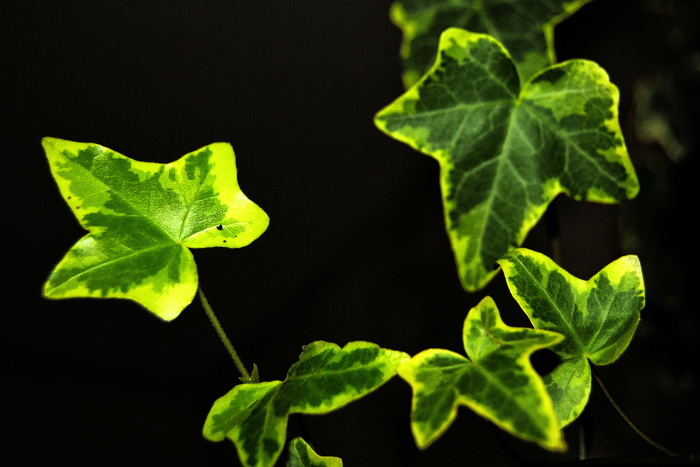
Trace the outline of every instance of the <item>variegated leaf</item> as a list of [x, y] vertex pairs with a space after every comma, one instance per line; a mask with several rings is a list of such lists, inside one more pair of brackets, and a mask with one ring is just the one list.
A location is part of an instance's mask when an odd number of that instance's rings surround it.
[[216, 143], [192, 152], [169, 164], [161, 164], [136, 161], [98, 144], [75, 142], [46, 137], [42, 142], [53, 174], [63, 197], [80, 223], [89, 233], [76, 243], [54, 269], [44, 286], [44, 295], [49, 298], [91, 297], [104, 298], [122, 298], [134, 300], [162, 319], [171, 321], [193, 300], [198, 284], [197, 270], [190, 248], [221, 247], [236, 248], [248, 245], [265, 231], [269, 222], [268, 216], [242, 193], [237, 181], [234, 154], [230, 144]]
[[430, 67], [434, 61], [440, 35], [444, 30], [454, 27], [491, 35], [503, 43], [510, 52], [518, 69], [521, 79], [526, 80], [540, 70], [555, 63], [553, 32], [554, 26], [572, 14], [590, 0], [399, 0], [391, 6], [391, 20], [404, 32], [401, 50], [404, 66], [404, 83], [407, 88], [414, 84]]
[[591, 386], [591, 373], [589, 361], [596, 365], [605, 365], [616, 361], [628, 346], [636, 330], [645, 301], [645, 289], [639, 259], [632, 255], [622, 257], [608, 265], [587, 281], [576, 278], [561, 268], [544, 254], [522, 248], [513, 250], [500, 261], [511, 292], [530, 319], [535, 328], [558, 332], [565, 336], [564, 340], [552, 348], [561, 358], [563, 362], [545, 380], [550, 394], [555, 403], [557, 414], [563, 426], [575, 420], [583, 410], [588, 400]]
[[245, 467], [269, 467], [275, 463], [283, 448], [288, 416], [293, 413], [324, 414], [338, 409], [378, 388], [396, 374], [396, 369], [400, 362], [410, 357], [405, 353], [381, 348], [375, 344], [360, 341], [352, 342], [341, 348], [335, 344], [318, 341], [305, 347], [298, 362], [291, 367], [285, 380], [235, 386], [232, 390], [215, 402], [207, 418], [203, 431], [205, 437], [213, 441], [219, 441], [227, 437], [235, 444], [241, 461]]
[[530, 356], [534, 351], [552, 346], [563, 339], [562, 335], [553, 332], [506, 326], [501, 319], [497, 307], [489, 296], [468, 312], [464, 325], [463, 342], [468, 357], [443, 349], [425, 350], [399, 366], [398, 374], [413, 387], [411, 425], [417, 447], [426, 448], [447, 430], [456, 417], [458, 406], [465, 405], [510, 433], [523, 439], [535, 442], [548, 449], [558, 451], [565, 449], [565, 444], [552, 403], [541, 378], [531, 365]]
[[543, 215], [551, 201], [561, 192], [579, 200], [613, 203], [634, 197], [638, 191], [638, 181], [626, 149], [617, 116], [618, 92], [604, 71], [594, 63], [581, 60], [568, 61], [545, 69], [521, 85], [515, 68], [506, 49], [492, 37], [450, 28], [442, 34], [437, 62], [424, 78], [376, 116], [376, 125], [387, 134], [436, 159], [439, 163], [446, 224], [463, 286], [470, 292], [484, 287], [496, 273], [493, 265], [509, 250], [522, 244], [527, 234]]
[[319, 456], [303, 439], [298, 437], [294, 439], [290, 442], [288, 467], [342, 467], [343, 465], [341, 458], [326, 456]]

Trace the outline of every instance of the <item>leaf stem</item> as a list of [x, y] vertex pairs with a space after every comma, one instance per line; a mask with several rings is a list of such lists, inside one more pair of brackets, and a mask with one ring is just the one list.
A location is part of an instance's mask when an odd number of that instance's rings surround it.
[[241, 381], [246, 382], [254, 382], [249, 372], [248, 372], [222, 327], [211, 306], [205, 296], [201, 287], [198, 287], [198, 294], [204, 309], [218, 336], [224, 345], [239, 371], [241, 375]]
[[551, 257], [557, 264], [562, 265], [561, 229], [558, 199], [555, 199], [550, 205], [550, 207], [545, 214], [544, 219], [545, 229], [551, 251]]
[[646, 442], [658, 450], [670, 456], [679, 456], [679, 454], [656, 442], [638, 428], [622, 410], [612, 397], [603, 383], [601, 379], [595, 371], [592, 371], [593, 376], [607, 399], [613, 407], [631, 429]]

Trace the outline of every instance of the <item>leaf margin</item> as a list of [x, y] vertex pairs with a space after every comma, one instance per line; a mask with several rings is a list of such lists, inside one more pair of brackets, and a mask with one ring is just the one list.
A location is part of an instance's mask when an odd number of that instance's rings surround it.
[[[411, 418], [411, 429], [418, 449], [426, 449], [441, 437], [457, 418], [458, 408], [464, 405], [502, 429], [517, 437], [534, 442], [551, 451], [562, 451], [566, 449], [566, 444], [559, 428], [552, 404], [543, 382], [532, 365], [530, 358], [535, 351], [548, 348], [562, 340], [563, 336], [554, 332], [523, 328], [510, 327], [503, 322], [495, 302], [490, 296], [486, 296], [474, 307], [468, 313], [463, 326], [463, 343], [467, 356], [449, 350], [432, 348], [424, 350], [398, 365], [397, 374], [412, 387]], [[472, 344], [474, 324], [481, 319], [484, 309], [495, 327], [487, 329], [483, 327], [484, 334], [497, 341], [490, 333], [495, 329], [507, 332], [523, 332], [542, 341], [524, 348], [515, 360], [524, 370], [540, 403], [541, 414], [546, 420], [545, 434], [540, 440], [516, 429], [513, 420], [498, 419], [493, 408], [471, 396], [463, 393], [452, 394], [452, 398], [444, 395], [446, 390], [454, 392], [452, 387], [440, 378], [441, 368], [449, 368], [451, 372], [459, 373], [455, 367], [462, 366], [466, 371], [453, 381], [454, 386], [462, 383], [472, 369], [478, 372], [489, 372], [482, 366], [490, 353], [477, 360], [471, 358], [469, 349], [475, 350]], [[443, 396], [436, 396], [442, 406], [450, 405], [445, 414], [441, 414], [441, 420], [424, 422], [433, 425], [428, 428], [422, 427], [416, 414], [421, 407], [421, 391], [426, 389], [425, 381], [430, 381], [443, 390]], [[422, 382], [418, 375], [425, 369], [436, 372], [438, 376], [426, 376]], [[428, 408], [424, 410], [435, 416], [437, 410]], [[433, 399], [434, 393], [428, 393], [423, 399]]]
[[[269, 218], [265, 212], [243, 194], [238, 183], [233, 149], [229, 143], [213, 143], [191, 152], [168, 164], [138, 161], [97, 143], [79, 142], [44, 136], [41, 141], [52, 176], [62, 197], [81, 226], [88, 232], [71, 247], [53, 269], [42, 288], [42, 296], [53, 299], [76, 298], [114, 298], [134, 301], [164, 321], [172, 321], [194, 300], [198, 282], [197, 267], [189, 248], [219, 246], [234, 248], [245, 246], [257, 238], [268, 228]], [[112, 174], [107, 170], [102, 170], [102, 179], [91, 175], [98, 161], [107, 160], [121, 166], [128, 165], [127, 173], [137, 179], [131, 181], [133, 187], [147, 181], [145, 177], [171, 177], [176, 169], [185, 172], [188, 161], [209, 150], [218, 164], [224, 164], [221, 169], [230, 173], [217, 195], [220, 199], [224, 193], [234, 198], [221, 222], [226, 224], [232, 210], [238, 210], [243, 214], [255, 219], [257, 225], [240, 235], [227, 231], [227, 225], [213, 224], [206, 230], [218, 233], [217, 243], [202, 243], [201, 239], [185, 238], [180, 241], [154, 217], [142, 216], [154, 226], [155, 236], [162, 235], [162, 242], [154, 244], [160, 250], [167, 249], [172, 259], [154, 273], [140, 278], [140, 282], [134, 282], [129, 275], [113, 274], [109, 277], [127, 277], [126, 281], [94, 288], [83, 277], [87, 270], [101, 267], [99, 257], [110, 258], [109, 254], [115, 247], [123, 249], [115, 239], [121, 238], [115, 234], [110, 237], [105, 228], [91, 223], [90, 216], [117, 217], [124, 215], [116, 211], [110, 212], [105, 203], [123, 196], [119, 191], [113, 195], [109, 185], [104, 182]], [[91, 153], [90, 170], [77, 163], [80, 153]], [[119, 253], [118, 261], [129, 260], [130, 255]], [[180, 282], [169, 280], [174, 274], [181, 278]], [[87, 269], [78, 272], [81, 264], [88, 264]], [[125, 264], [120, 271], [131, 270]]]

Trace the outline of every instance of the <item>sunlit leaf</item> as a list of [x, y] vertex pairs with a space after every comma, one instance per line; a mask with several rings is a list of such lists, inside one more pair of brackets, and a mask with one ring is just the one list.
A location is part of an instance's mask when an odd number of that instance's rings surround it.
[[238, 385], [215, 402], [206, 420], [203, 431], [205, 437], [213, 441], [220, 441], [227, 437], [235, 444], [241, 461], [245, 467], [257, 467], [272, 466], [280, 455], [285, 441], [288, 415], [296, 413], [313, 414], [324, 414], [340, 408], [378, 388], [396, 374], [396, 368], [402, 360], [409, 358], [405, 353], [381, 348], [371, 343], [358, 341], [349, 343], [343, 348], [331, 343], [317, 341], [305, 347], [298, 362], [291, 367], [285, 380], [259, 383]]
[[578, 200], [612, 203], [634, 197], [638, 190], [638, 181], [626, 149], [617, 116], [618, 92], [602, 68], [591, 62], [576, 60], [549, 67], [521, 86], [516, 70], [505, 48], [492, 37], [450, 28], [441, 37], [439, 59], [426, 76], [397, 100], [379, 112], [375, 119], [378, 128], [394, 138], [436, 159], [439, 163], [446, 224], [463, 286], [470, 292], [484, 287], [496, 273], [495, 264], [509, 250], [522, 244], [527, 234], [543, 215], [551, 201], [562, 192]]
[[468, 358], [448, 350], [438, 349], [425, 350], [399, 366], [398, 374], [413, 387], [411, 426], [417, 446], [424, 449], [445, 432], [456, 417], [459, 405], [467, 406], [503, 429], [523, 439], [533, 441], [550, 450], [563, 450], [565, 445], [550, 397], [541, 378], [531, 365], [530, 356], [534, 351], [550, 347], [564, 338], [557, 333], [526, 328], [509, 327], [502, 322], [497, 307], [489, 296], [468, 312], [463, 331], [463, 342]]
[[343, 467], [342, 459], [335, 457], [320, 456], [314, 452], [312, 448], [301, 438], [295, 438], [290, 442], [289, 451], [289, 458], [288, 467]]
[[391, 8], [391, 20], [402, 29], [403, 35], [401, 53], [404, 64], [404, 83], [408, 89], [433, 65], [440, 36], [444, 30], [455, 27], [490, 35], [501, 41], [511, 54], [523, 80], [527, 79], [540, 70], [555, 63], [555, 53], [553, 43], [553, 30], [555, 25], [569, 16], [590, 0], [398, 0]]
[[229, 144], [219, 143], [209, 145], [168, 164], [139, 162], [98, 144], [74, 142], [47, 137], [43, 139], [43, 146], [59, 190], [79, 222], [89, 233], [77, 242], [54, 269], [44, 287], [44, 295], [49, 298], [91, 297], [106, 298], [122, 298], [134, 300], [164, 320], [172, 320], [193, 300], [198, 284], [197, 268], [189, 248], [222, 247], [234, 248], [246, 246], [261, 235], [268, 226], [269, 220], [266, 214], [243, 194], [238, 184], [233, 150]]
[[535, 328], [558, 332], [565, 336], [564, 340], [552, 348], [562, 359], [562, 363], [545, 379], [562, 425], [566, 425], [578, 417], [587, 403], [591, 385], [591, 373], [589, 361], [597, 366], [613, 363], [626, 349], [634, 334], [640, 317], [640, 310], [645, 306], [645, 290], [639, 259], [635, 256], [624, 256], [611, 263], [587, 281], [574, 277], [543, 254], [521, 248], [512, 251], [500, 262], [511, 292], [530, 319]]

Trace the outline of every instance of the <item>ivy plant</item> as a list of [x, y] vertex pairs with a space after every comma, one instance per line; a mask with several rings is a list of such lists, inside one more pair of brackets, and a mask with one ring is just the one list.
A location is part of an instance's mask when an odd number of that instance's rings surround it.
[[555, 63], [553, 32], [554, 26], [568, 17], [590, 0], [411, 0], [400, 0], [393, 4], [390, 11], [391, 20], [402, 30], [403, 40], [401, 51], [404, 68], [403, 80], [407, 88], [412, 86], [428, 71], [435, 60], [439, 38], [443, 31], [455, 27], [490, 35], [502, 43], [509, 51], [517, 67], [521, 80], [525, 81], [538, 71]]
[[441, 36], [437, 60], [428, 73], [404, 94], [377, 114], [375, 120], [379, 129], [396, 139], [435, 158], [440, 163], [440, 178], [446, 223], [463, 287], [470, 292], [483, 288], [496, 274], [493, 265], [511, 249], [522, 244], [527, 234], [543, 215], [547, 207], [558, 194], [564, 193], [578, 200], [612, 203], [632, 198], [638, 191], [638, 181], [626, 149], [617, 117], [618, 92], [602, 68], [590, 61], [575, 60], [547, 67], [522, 84], [510, 55], [503, 45], [490, 36], [450, 27]]
[[551, 349], [562, 358], [562, 363], [545, 378], [547, 389], [554, 402], [558, 419], [563, 427], [579, 416], [587, 403], [591, 386], [590, 362], [596, 365], [606, 365], [615, 362], [630, 343], [640, 319], [640, 310], [645, 306], [645, 290], [639, 259], [633, 255], [622, 257], [608, 265], [587, 281], [575, 278], [543, 254], [522, 248], [511, 251], [500, 261], [510, 290], [536, 329], [556, 331], [566, 338]]
[[76, 142], [47, 137], [43, 139], [43, 146], [53, 175], [61, 194], [80, 223], [89, 232], [76, 243], [54, 269], [44, 286], [44, 296], [51, 298], [90, 297], [133, 299], [163, 320], [173, 320], [193, 300], [198, 286], [197, 270], [190, 248], [222, 247], [235, 248], [246, 246], [260, 236], [267, 228], [269, 221], [267, 214], [243, 194], [237, 182], [234, 152], [228, 143], [216, 143], [187, 154], [173, 163], [163, 164], [136, 161], [98, 144]]
[[321, 456], [317, 454], [306, 441], [299, 437], [297, 437], [290, 442], [289, 449], [289, 456], [288, 467], [342, 467], [343, 465], [342, 461], [339, 457]]
[[[259, 381], [257, 366], [249, 374], [228, 340], [200, 287], [191, 248], [247, 246], [264, 232], [270, 222], [264, 211], [244, 195], [238, 184], [234, 153], [229, 143], [213, 143], [168, 164], [139, 162], [98, 144], [44, 137], [43, 146], [61, 195], [87, 233], [66, 254], [43, 285], [47, 298], [120, 298], [135, 301], [166, 322], [174, 319], [198, 296], [242, 375], [241, 382], [214, 402], [202, 428], [203, 437], [214, 442], [230, 439], [245, 467], [272, 467], [284, 452], [288, 419], [291, 414], [326, 414], [373, 392], [397, 375], [411, 386], [410, 427], [418, 449], [426, 449], [448, 429], [464, 405], [513, 435], [555, 452], [567, 449], [562, 430], [582, 413], [590, 396], [593, 366], [616, 362], [632, 340], [645, 302], [644, 281], [637, 256], [622, 256], [588, 280], [576, 278], [547, 256], [520, 246], [556, 196], [564, 194], [581, 201], [616, 203], [633, 198], [640, 189], [618, 121], [618, 91], [602, 68], [586, 59], [554, 63], [553, 27], [589, 0], [400, 0], [392, 6], [391, 17], [402, 30], [405, 93], [376, 114], [374, 122], [382, 132], [438, 160], [445, 222], [463, 289], [472, 292], [485, 288], [501, 267], [510, 292], [531, 321], [532, 328], [506, 326], [493, 299], [487, 296], [468, 312], [462, 330], [463, 354], [444, 349], [427, 349], [413, 356], [361, 340], [342, 346], [319, 340], [306, 346], [283, 380]], [[340, 458], [318, 456], [304, 439], [296, 438], [288, 444], [289, 466], [342, 467]], [[530, 362], [532, 354], [548, 348], [562, 359], [553, 371], [541, 377]]]
[[551, 399], [543, 382], [530, 363], [530, 356], [534, 351], [550, 347], [564, 339], [560, 333], [526, 328], [512, 328], [504, 324], [493, 300], [488, 296], [468, 313], [463, 330], [463, 344], [468, 357], [443, 349], [427, 349], [400, 365], [398, 372], [413, 388], [411, 426], [418, 448], [426, 448], [446, 430], [456, 417], [458, 405], [465, 405], [502, 428], [523, 439], [531, 440], [550, 450], [564, 450], [565, 444]]
[[273, 466], [283, 449], [288, 416], [295, 413], [314, 414], [324, 414], [338, 409], [378, 388], [396, 374], [396, 369], [401, 362], [409, 357], [406, 353], [381, 348], [375, 344], [366, 342], [351, 342], [342, 348], [332, 343], [317, 341], [306, 346], [299, 359], [290, 369], [285, 380], [238, 385], [215, 402], [208, 416], [203, 429], [204, 436], [209, 440], [218, 441], [228, 438], [235, 444], [241, 461], [245, 467], [268, 467]]
[[[521, 248], [512, 251], [501, 260], [510, 290], [530, 319], [535, 328], [512, 328], [503, 323], [493, 299], [486, 297], [468, 313], [463, 330], [463, 343], [468, 358], [445, 349], [427, 349], [400, 365], [397, 373], [413, 387], [411, 426], [417, 446], [425, 449], [444, 432], [456, 417], [458, 405], [465, 405], [515, 436], [536, 442], [546, 449], [557, 451], [565, 448], [561, 429], [579, 416], [589, 399], [591, 376], [588, 360], [599, 365], [612, 363], [623, 353], [634, 334], [644, 303], [644, 285], [638, 258], [626, 255], [610, 264], [588, 281], [575, 278], [541, 253]], [[562, 362], [542, 379], [529, 362], [531, 353], [547, 348], [560, 355]]]

